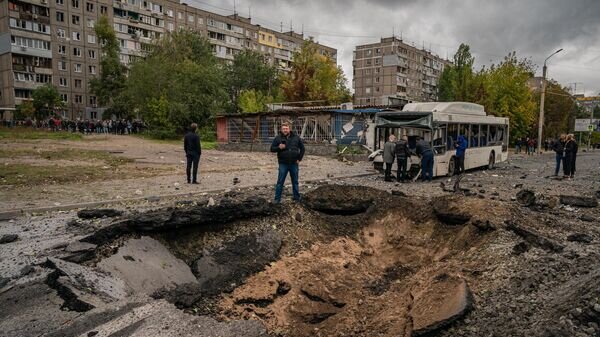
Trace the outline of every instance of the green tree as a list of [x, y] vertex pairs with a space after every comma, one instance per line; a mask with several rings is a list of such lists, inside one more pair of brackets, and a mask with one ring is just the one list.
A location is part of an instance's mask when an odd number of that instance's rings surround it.
[[473, 79], [473, 70], [474, 58], [471, 54], [469, 45], [461, 44], [454, 56], [453, 62], [454, 63], [445, 67], [440, 77], [438, 89], [438, 96], [440, 101], [464, 101], [469, 102], [473, 100], [476, 90], [482, 88], [476, 88]]
[[95, 26], [94, 29], [101, 47], [102, 55], [100, 61], [100, 76], [90, 80], [90, 86], [91, 92], [95, 94], [100, 105], [107, 107], [110, 112], [120, 117], [125, 113], [122, 100], [120, 102], [120, 95], [125, 85], [125, 66], [120, 63], [119, 56], [120, 49], [115, 32], [107, 17], [102, 15]]
[[29, 101], [24, 101], [24, 102], [16, 107], [16, 111], [15, 118], [18, 119], [22, 119], [33, 118], [35, 115], [36, 110], [34, 105], [33, 102]]
[[600, 118], [600, 105], [596, 105], [593, 110], [593, 117], [596, 118]]
[[[546, 85], [546, 90], [544, 110], [544, 133], [545, 137], [557, 137], [562, 133], [567, 133], [574, 121], [577, 111], [577, 107], [573, 98], [566, 89], [554, 81], [548, 81]], [[536, 111], [539, 111], [540, 94], [538, 91], [533, 98], [536, 103]], [[533, 124], [537, 127], [537, 123]]]
[[324, 101], [329, 104], [336, 104], [351, 100], [350, 92], [346, 85], [347, 82], [341, 67], [337, 66], [331, 59], [319, 53], [317, 47], [313, 42], [308, 41], [303, 44], [300, 50], [294, 53], [291, 73], [282, 75], [282, 89], [286, 100], [291, 101]]
[[56, 87], [51, 84], [46, 84], [37, 88], [32, 91], [33, 105], [35, 109], [35, 116], [39, 118], [45, 118], [52, 114], [56, 107], [61, 107], [62, 103], [59, 92]]
[[256, 95], [260, 95], [266, 98], [276, 93], [279, 83], [277, 69], [266, 62], [264, 56], [256, 51], [248, 50], [244, 50], [236, 55], [233, 61], [227, 68], [227, 86], [233, 107], [241, 107], [239, 103], [243, 91], [251, 91]]
[[[190, 123], [195, 122], [201, 126], [212, 125], [214, 114], [223, 111], [224, 106], [228, 99], [225, 82], [225, 68], [212, 53], [210, 43], [197, 32], [186, 30], [168, 33], [159, 40], [155, 41], [146, 57], [135, 62], [131, 67], [125, 89], [122, 94], [126, 106], [131, 110], [139, 111], [140, 116], [148, 122], [150, 128], [176, 130], [173, 132], [183, 132]], [[156, 119], [156, 112], [160, 111], [160, 116], [165, 116], [161, 106], [164, 101], [168, 103], [167, 117], [168, 125], [162, 124], [163, 118]], [[156, 102], [156, 97], [161, 97], [160, 101]]]
[[272, 102], [272, 98], [270, 96], [266, 96], [260, 91], [251, 89], [242, 91], [239, 97], [238, 103], [239, 109], [243, 112], [261, 112], [266, 110], [268, 103]]

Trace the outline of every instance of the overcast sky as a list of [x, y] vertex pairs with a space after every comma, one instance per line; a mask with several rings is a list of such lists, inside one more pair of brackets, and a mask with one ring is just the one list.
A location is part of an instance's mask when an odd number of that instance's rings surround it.
[[[559, 48], [565, 49], [548, 61], [548, 77], [555, 79], [564, 86], [573, 87], [577, 82], [577, 93], [596, 96], [600, 91], [600, 0], [509, 0], [499, 1], [463, 0], [459, 1], [437, 0], [374, 0], [368, 1], [345, 0], [236, 0], [235, 4], [238, 14], [247, 17], [250, 9], [253, 22], [279, 31], [282, 21], [284, 31], [288, 31], [291, 24], [294, 30], [314, 37], [319, 42], [338, 49], [338, 63], [342, 66], [350, 85], [352, 77], [352, 53], [356, 45], [375, 42], [394, 33], [405, 41], [427, 49], [443, 57], [452, 57], [461, 42], [470, 45], [478, 67], [498, 62], [511, 51], [516, 51], [518, 58], [528, 57], [538, 66], [537, 75], [541, 76], [544, 59]], [[235, 0], [184, 0], [193, 6], [222, 14], [232, 14]]]

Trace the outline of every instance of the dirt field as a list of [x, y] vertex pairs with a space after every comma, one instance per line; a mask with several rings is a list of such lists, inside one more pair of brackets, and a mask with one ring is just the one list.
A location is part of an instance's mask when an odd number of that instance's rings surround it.
[[[243, 154], [209, 151], [208, 157], [232, 164], [219, 167], [233, 170], [209, 174], [222, 179], [224, 191], [111, 204], [112, 210], [94, 209], [27, 214], [0, 223], [0, 289], [0, 336], [329, 336], [600, 336], [600, 207], [600, 152], [580, 152], [575, 180], [559, 180], [552, 176], [554, 158], [551, 154], [530, 157], [516, 156], [492, 170], [473, 170], [460, 177], [434, 179], [432, 183], [387, 183], [378, 175], [330, 180], [327, 176], [368, 172], [368, 163], [350, 165], [326, 158], [308, 158], [304, 172], [322, 181], [303, 184], [303, 203], [271, 204], [272, 186], [243, 189], [231, 185], [232, 178], [249, 179], [255, 172], [258, 186], [276, 169], [270, 154]], [[100, 140], [91, 142], [102, 145], [89, 165], [112, 162], [113, 155], [128, 159], [112, 165], [120, 170], [129, 165], [148, 165], [161, 169], [179, 166], [178, 146], [123, 138], [114, 141]], [[181, 179], [181, 175], [161, 175], [134, 179], [144, 191], [161, 191], [147, 181]], [[89, 152], [83, 141], [48, 141], [56, 147], [69, 145]], [[54, 159], [30, 153], [17, 159], [31, 164]], [[51, 185], [57, 191], [70, 185], [74, 196], [84, 190], [74, 182]], [[138, 142], [136, 146], [122, 145], [123, 153], [105, 155], [120, 141]], [[239, 157], [258, 169], [246, 170]], [[207, 161], [205, 171], [218, 166]]]
[[[204, 150], [200, 163], [200, 185], [189, 185], [185, 183], [185, 157], [182, 144], [151, 141], [131, 136], [99, 135], [89, 135], [80, 140], [50, 140], [46, 139], [30, 140], [0, 139], [0, 211], [5, 211], [82, 203], [157, 196], [175, 194], [195, 193], [241, 187], [274, 184], [277, 176], [277, 165], [275, 155], [268, 153], [239, 153]], [[341, 164], [335, 160], [308, 155], [301, 165], [301, 178], [308, 180], [356, 175], [370, 172], [370, 167], [362, 163]], [[239, 178], [239, 183], [233, 184], [233, 177]]]

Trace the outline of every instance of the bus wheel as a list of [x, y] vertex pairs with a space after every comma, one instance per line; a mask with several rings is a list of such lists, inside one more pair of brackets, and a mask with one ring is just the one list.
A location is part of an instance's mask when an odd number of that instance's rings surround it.
[[489, 169], [493, 169], [495, 165], [495, 153], [492, 151], [490, 154], [487, 168]]
[[449, 162], [448, 169], [448, 176], [450, 177], [454, 175], [455, 174], [456, 166], [456, 161], [455, 157], [452, 157]]

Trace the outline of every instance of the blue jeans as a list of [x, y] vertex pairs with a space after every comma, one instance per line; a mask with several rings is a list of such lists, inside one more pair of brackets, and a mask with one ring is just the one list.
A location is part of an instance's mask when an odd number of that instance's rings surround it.
[[557, 175], [559, 174], [561, 162], [563, 161], [563, 155], [558, 153], [556, 153], [556, 162], [555, 175]]
[[421, 161], [422, 171], [422, 179], [423, 181], [428, 180], [426, 181], [431, 181], [433, 176], [433, 166], [434, 162], [433, 153], [432, 151], [428, 151], [424, 153], [423, 153]]
[[280, 202], [282, 193], [284, 186], [285, 180], [289, 171], [292, 182], [293, 199], [299, 202], [300, 196], [298, 182], [299, 172], [299, 168], [298, 164], [291, 164], [279, 163], [278, 177], [276, 186], [274, 202]]

